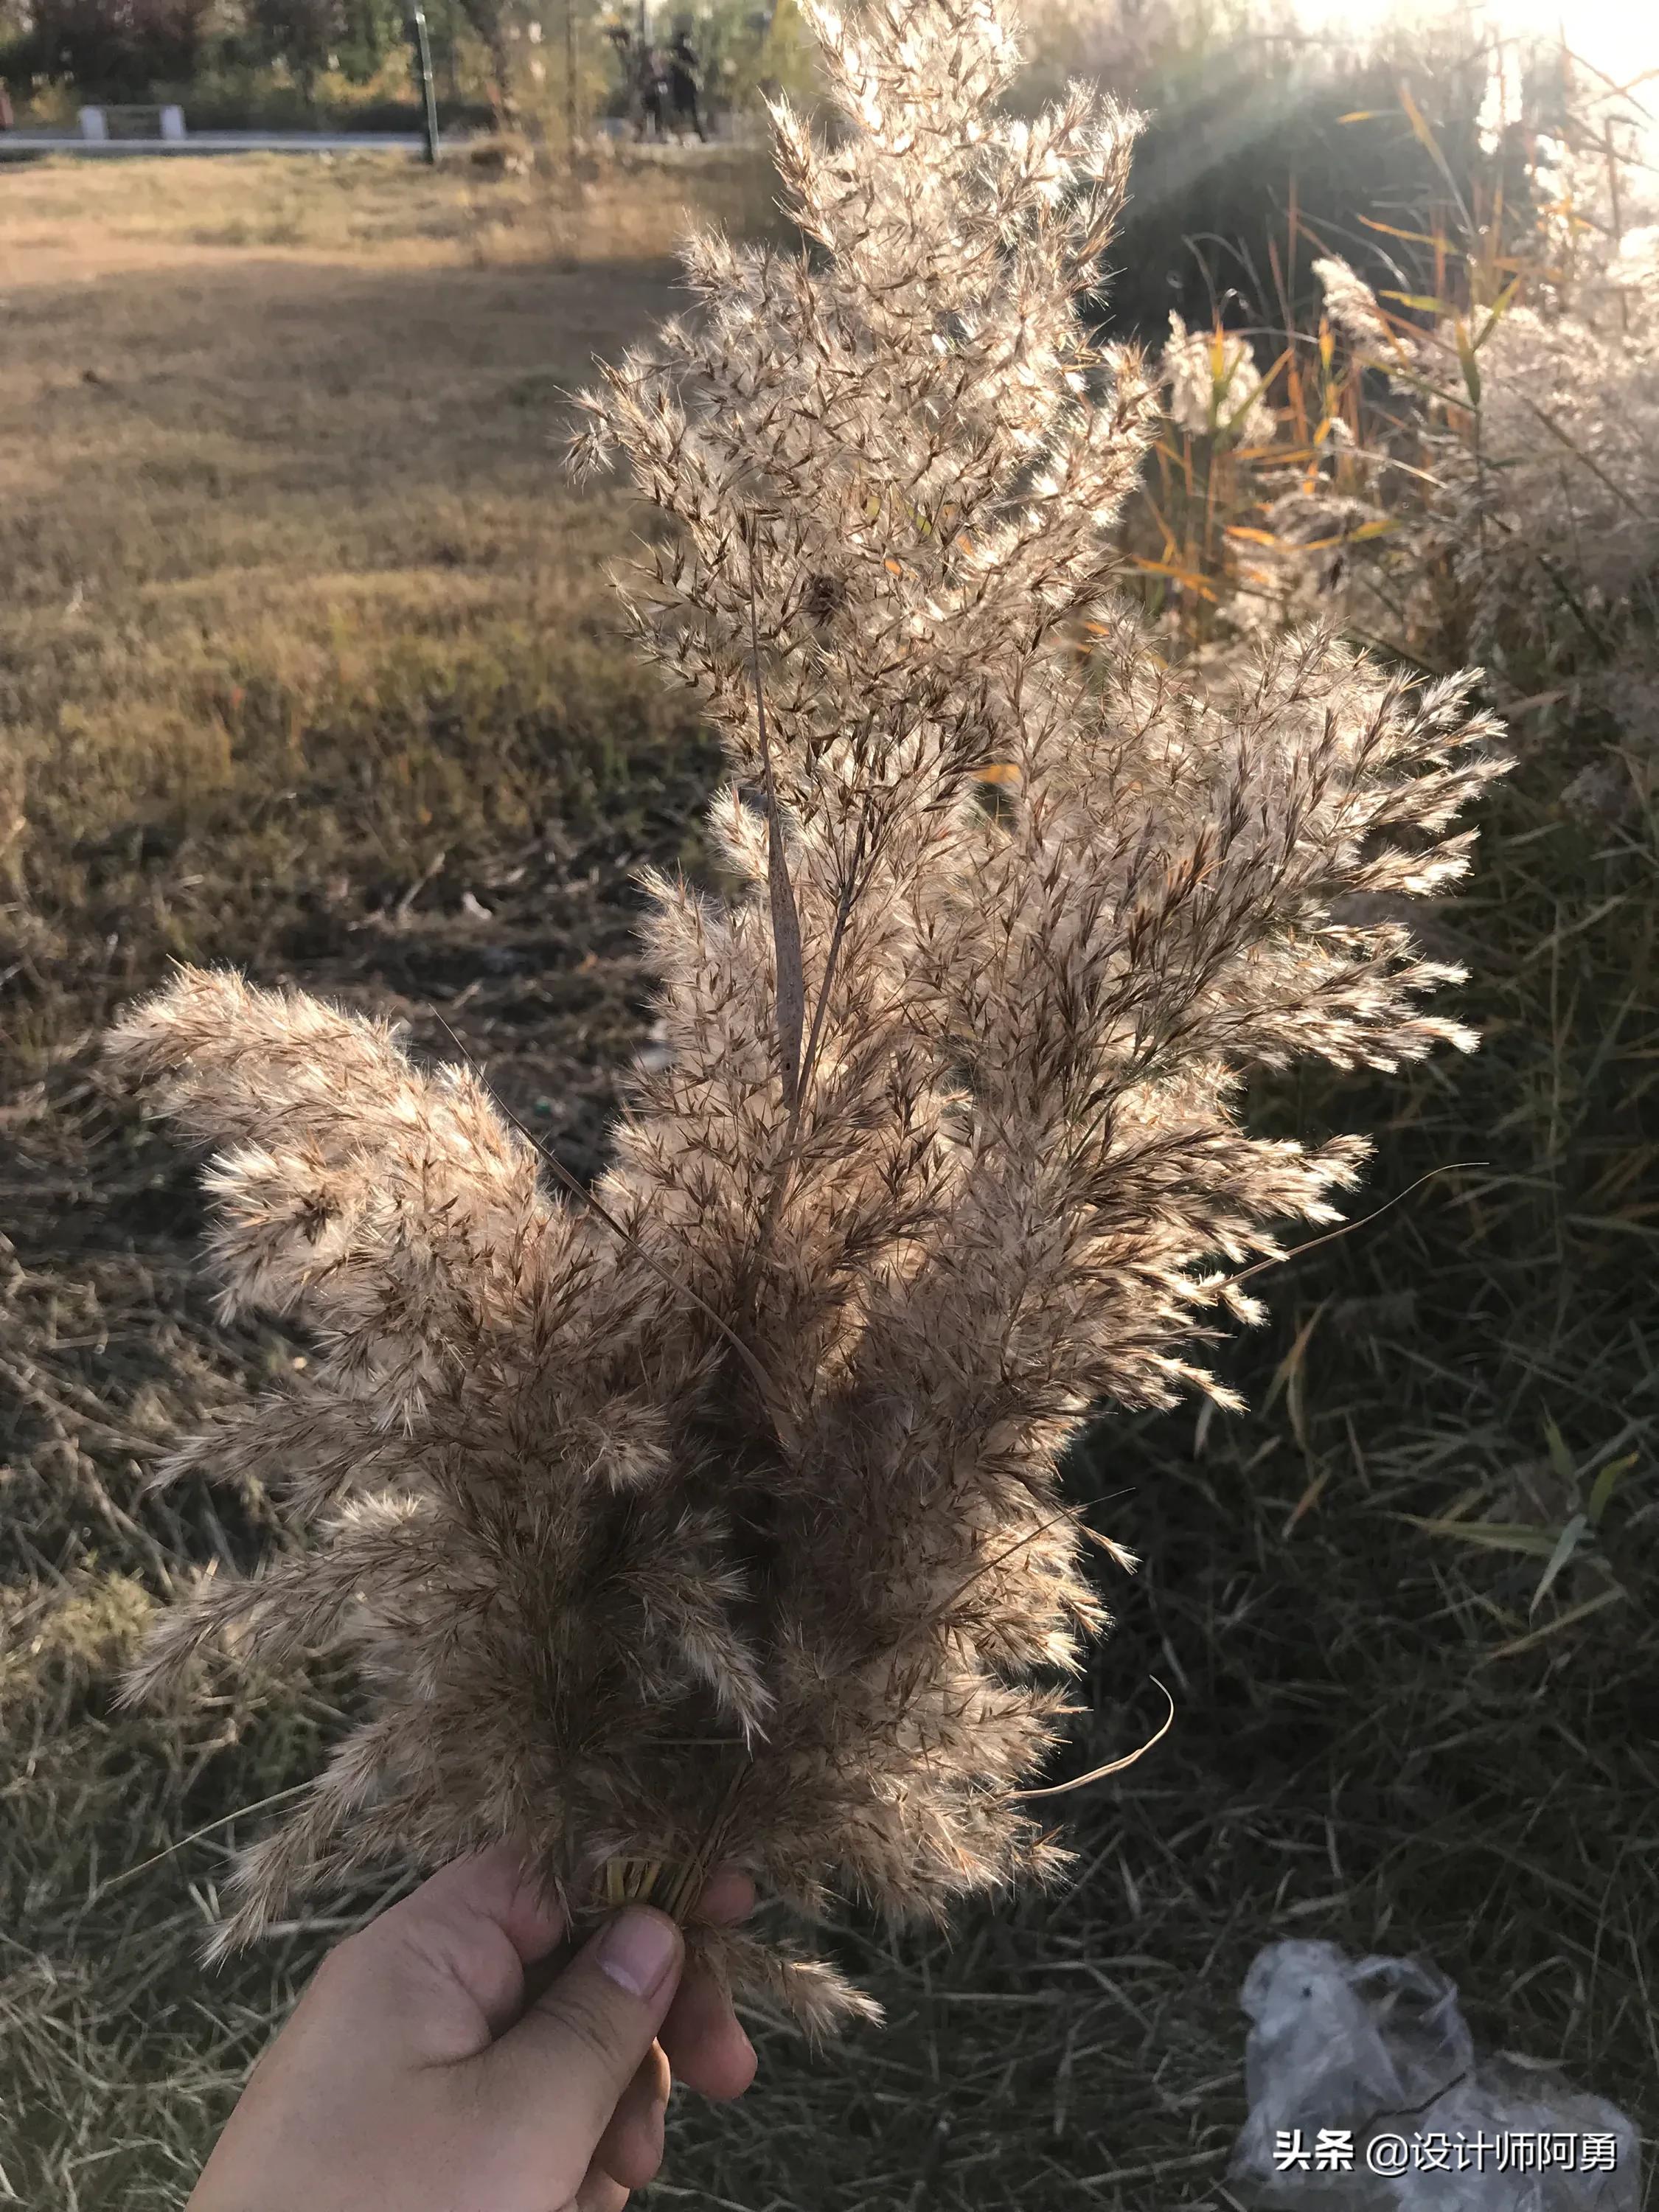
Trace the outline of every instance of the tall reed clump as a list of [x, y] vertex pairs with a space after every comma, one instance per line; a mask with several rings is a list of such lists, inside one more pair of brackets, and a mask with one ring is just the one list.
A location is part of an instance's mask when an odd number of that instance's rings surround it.
[[[116, 1062], [218, 1155], [210, 1176], [226, 1312], [259, 1304], [307, 1321], [320, 1356], [172, 1462], [258, 1476], [311, 1532], [246, 1581], [210, 1581], [160, 1624], [129, 1694], [171, 1685], [216, 1634], [272, 1661], [321, 1645], [355, 1654], [373, 1704], [296, 1814], [244, 1856], [222, 1949], [252, 1939], [294, 1888], [393, 1853], [428, 1861], [514, 1836], [577, 1918], [638, 1896], [680, 1912], [717, 1856], [809, 1919], [849, 1891], [897, 1917], [1064, 1869], [1068, 1856], [1025, 1803], [1103, 1607], [1082, 1568], [1083, 1515], [1058, 1497], [1056, 1461], [1093, 1406], [1159, 1407], [1212, 1380], [1188, 1354], [1220, 1315], [1255, 1316], [1239, 1273], [1277, 1253], [1275, 1224], [1330, 1220], [1367, 1147], [1258, 1140], [1240, 1125], [1243, 1078], [1301, 1054], [1386, 1068], [1469, 1035], [1418, 1001], [1458, 972], [1419, 960], [1406, 929], [1338, 918], [1350, 894], [1424, 892], [1463, 871], [1471, 836], [1449, 825], [1501, 760], [1463, 678], [1419, 692], [1312, 634], [1291, 639], [1212, 696], [1161, 665], [1114, 585], [1113, 523], [1140, 466], [1156, 402], [1137, 355], [1095, 349], [1079, 318], [1123, 196], [1135, 121], [1081, 88], [1029, 128], [997, 113], [1019, 49], [994, 0], [884, 0], [854, 20], [812, 11], [845, 133], [822, 146], [781, 106], [776, 156], [809, 252], [793, 256], [697, 240], [686, 259], [705, 312], [607, 373], [576, 445], [587, 465], [618, 449], [672, 525], [628, 594], [642, 649], [700, 696], [732, 769], [708, 818], [739, 891], [722, 905], [659, 874], [647, 883], [669, 1065], [632, 1073], [611, 1165], [590, 1194], [559, 1195], [470, 1071], [417, 1071], [388, 1027], [223, 974], [185, 972], [114, 1032]], [[874, 2007], [825, 1963], [751, 1935], [692, 1931], [738, 1995], [773, 1996], [812, 2033]]]
[[1503, 675], [1563, 682], [1578, 710], [1600, 704], [1607, 678], [1659, 655], [1659, 227], [1632, 230], [1568, 292], [1525, 266], [1463, 310], [1436, 300], [1441, 318], [1430, 328], [1413, 327], [1336, 258], [1315, 264], [1327, 290], [1327, 313], [1362, 365], [1389, 378], [1394, 419], [1377, 424], [1376, 458], [1382, 470], [1405, 440], [1414, 439], [1415, 550], [1434, 554], [1443, 568], [1458, 640], [1491, 657]]
[[[1261, 526], [1229, 525], [1235, 585], [1273, 622], [1290, 609], [1322, 605], [1357, 630], [1442, 666], [1478, 654], [1499, 699], [1553, 709], [1554, 729], [1626, 737], [1633, 754], [1651, 754], [1659, 684], [1659, 207], [1632, 100], [1590, 79], [1564, 50], [1553, 58], [1501, 43], [1492, 50], [1480, 189], [1431, 236], [1372, 221], [1373, 232], [1433, 252], [1435, 275], [1417, 289], [1371, 286], [1335, 254], [1313, 261], [1324, 300], [1317, 336], [1291, 331], [1273, 374], [1289, 434], [1279, 448], [1252, 455]], [[1310, 456], [1296, 413], [1314, 392], [1322, 401]], [[1402, 88], [1405, 112], [1432, 149], [1430, 127]], [[1309, 464], [1297, 483], [1284, 450]]]

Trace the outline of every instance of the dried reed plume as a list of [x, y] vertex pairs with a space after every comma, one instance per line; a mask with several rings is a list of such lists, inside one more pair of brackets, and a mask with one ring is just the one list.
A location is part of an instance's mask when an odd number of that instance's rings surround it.
[[1275, 434], [1276, 418], [1264, 395], [1264, 385], [1248, 341], [1220, 331], [1189, 331], [1179, 312], [1170, 312], [1170, 335], [1161, 355], [1160, 380], [1166, 388], [1166, 408], [1172, 422], [1192, 436], [1214, 438], [1219, 444], [1254, 447], [1269, 446]]
[[[1314, 635], [1282, 643], [1224, 695], [1206, 697], [1159, 663], [1114, 591], [1111, 526], [1139, 470], [1157, 398], [1134, 354], [1096, 351], [1079, 318], [1123, 193], [1135, 121], [1080, 88], [1030, 128], [994, 112], [1018, 48], [991, 0], [887, 0], [854, 21], [811, 8], [845, 132], [828, 149], [779, 107], [777, 154], [795, 219], [818, 248], [793, 257], [699, 239], [686, 258], [707, 312], [607, 373], [577, 446], [590, 464], [617, 447], [674, 525], [629, 599], [643, 647], [703, 700], [733, 770], [709, 821], [744, 892], [727, 906], [654, 875], [649, 934], [671, 1060], [632, 1077], [611, 1165], [589, 1199], [549, 1194], [534, 1156], [469, 1072], [418, 1073], [389, 1028], [222, 974], [185, 973], [114, 1032], [113, 1054], [196, 1137], [210, 1140], [224, 1311], [258, 1305], [305, 1319], [321, 1357], [173, 1462], [258, 1477], [313, 1532], [246, 1581], [213, 1581], [160, 1624], [129, 1693], [163, 1687], [220, 1632], [272, 1662], [324, 1645], [355, 1655], [374, 1702], [294, 1818], [244, 1857], [222, 1949], [252, 1939], [294, 1888], [393, 1853], [433, 1861], [512, 1835], [580, 1917], [629, 1895], [678, 1908], [721, 1856], [809, 1919], [848, 1891], [897, 1917], [1064, 1868], [1069, 1858], [1021, 1801], [1070, 1712], [1063, 1684], [1107, 1616], [1081, 1565], [1081, 1516], [1059, 1502], [1056, 1459], [1093, 1406], [1165, 1407], [1190, 1382], [1223, 1394], [1188, 1356], [1209, 1315], [1255, 1313], [1227, 1271], [1278, 1254], [1274, 1224], [1330, 1221], [1367, 1148], [1255, 1139], [1237, 1121], [1244, 1073], [1304, 1054], [1386, 1068], [1468, 1034], [1416, 1001], [1456, 971], [1421, 962], [1401, 926], [1349, 927], [1333, 910], [1351, 894], [1424, 892], [1463, 871], [1469, 839], [1448, 825], [1499, 761], [1462, 680], [1419, 693]], [[874, 2006], [825, 1964], [750, 1935], [695, 1937], [739, 1995], [778, 2000], [812, 2033]]]

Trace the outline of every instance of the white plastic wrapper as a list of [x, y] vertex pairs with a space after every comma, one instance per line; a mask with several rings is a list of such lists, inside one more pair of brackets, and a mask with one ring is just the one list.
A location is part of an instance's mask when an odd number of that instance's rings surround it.
[[1638, 2212], [1640, 2142], [1631, 2119], [1605, 2100], [1572, 2091], [1553, 2072], [1477, 2056], [1452, 1983], [1431, 1966], [1376, 1955], [1354, 1961], [1329, 1942], [1287, 1940], [1261, 1950], [1246, 1977], [1241, 2000], [1252, 2021], [1244, 2062], [1250, 2114], [1235, 2150], [1228, 2186], [1254, 2212]]

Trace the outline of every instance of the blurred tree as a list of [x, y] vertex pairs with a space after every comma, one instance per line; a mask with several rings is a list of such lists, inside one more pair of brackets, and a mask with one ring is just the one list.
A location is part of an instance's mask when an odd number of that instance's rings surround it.
[[490, 100], [501, 127], [519, 132], [544, 156], [555, 155], [562, 159], [573, 137], [580, 137], [605, 106], [617, 66], [594, 0], [453, 0], [463, 12], [470, 44], [482, 64]]
[[374, 82], [391, 56], [400, 49], [406, 37], [402, 9], [392, 0], [341, 0], [335, 51], [340, 72], [353, 84], [365, 85]]
[[490, 97], [501, 129], [515, 131], [523, 126], [523, 103], [520, 83], [521, 58], [516, 50], [523, 27], [514, 0], [459, 0], [468, 27], [483, 50], [487, 63]]
[[214, 28], [214, 0], [33, 0], [27, 18], [4, 48], [3, 67], [8, 76], [22, 82], [37, 78], [69, 79], [88, 100], [142, 100], [155, 82], [174, 83], [193, 75]]
[[348, 26], [343, 0], [247, 0], [248, 25], [256, 50], [262, 59], [283, 66], [301, 92], [308, 110], [315, 112], [317, 80], [335, 64], [337, 46], [345, 42]]
[[[1456, 229], [1488, 167], [1478, 127], [1489, 73], [1489, 41], [1451, 0], [1437, 14], [1381, 19], [1369, 33], [1311, 30], [1289, 0], [1031, 0], [1030, 66], [1017, 90], [1017, 105], [1031, 112], [1075, 76], [1100, 82], [1151, 116], [1136, 152], [1127, 214], [1114, 243], [1114, 271], [1103, 308], [1115, 331], [1161, 342], [1171, 308], [1198, 329], [1212, 321], [1259, 332], [1319, 311], [1311, 262], [1322, 252], [1340, 251], [1370, 283], [1424, 294], [1436, 288], [1433, 252], [1377, 229], [1378, 220], [1399, 233]], [[1518, 173], [1509, 179], [1507, 198], [1522, 188]]]

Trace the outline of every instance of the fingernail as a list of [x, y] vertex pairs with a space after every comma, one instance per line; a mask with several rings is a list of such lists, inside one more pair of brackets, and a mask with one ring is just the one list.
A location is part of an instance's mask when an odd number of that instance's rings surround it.
[[679, 1948], [678, 1931], [667, 1917], [650, 1911], [631, 1910], [622, 1912], [605, 1931], [599, 1948], [598, 1962], [606, 1975], [636, 1997], [646, 1999], [655, 1994], [677, 1960]]

